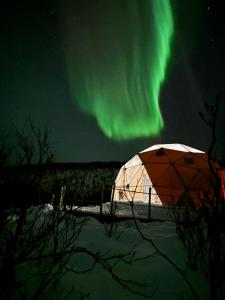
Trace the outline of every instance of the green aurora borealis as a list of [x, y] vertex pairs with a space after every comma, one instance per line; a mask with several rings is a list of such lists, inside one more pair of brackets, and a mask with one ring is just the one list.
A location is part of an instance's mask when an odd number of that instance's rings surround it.
[[66, 27], [65, 49], [67, 62], [69, 82], [72, 97], [82, 111], [96, 118], [98, 125], [106, 136], [115, 140], [126, 140], [141, 137], [153, 136], [159, 134], [164, 125], [159, 106], [159, 100], [160, 88], [165, 78], [167, 66], [171, 51], [171, 43], [174, 31], [173, 17], [169, 0], [105, 0], [103, 1], [84, 1], [88, 9], [83, 10], [81, 15], [75, 18], [75, 22], [68, 22], [72, 17], [72, 9], [68, 7], [64, 23]]

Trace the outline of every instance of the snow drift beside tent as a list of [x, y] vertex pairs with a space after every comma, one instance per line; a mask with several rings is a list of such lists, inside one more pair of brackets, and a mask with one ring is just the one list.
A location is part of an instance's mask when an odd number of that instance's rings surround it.
[[[205, 152], [180, 144], [161, 144], [150, 147], [140, 152], [128, 161], [120, 170], [116, 178], [114, 187], [113, 196], [113, 201], [134, 201], [149, 202], [149, 194], [151, 198], [151, 204], [156, 205], [185, 205], [188, 200], [198, 206], [200, 206], [204, 193], [208, 193], [213, 186], [215, 178], [213, 177], [208, 164], [208, 156]], [[218, 173], [219, 165], [214, 161], [213, 166]], [[225, 179], [225, 176], [220, 177]], [[220, 173], [224, 175], [225, 172]], [[222, 184], [223, 190], [224, 185]]]

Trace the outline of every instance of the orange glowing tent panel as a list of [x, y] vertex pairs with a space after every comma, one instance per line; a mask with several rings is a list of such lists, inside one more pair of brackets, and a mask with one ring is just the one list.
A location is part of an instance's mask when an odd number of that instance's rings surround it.
[[[213, 185], [214, 179], [208, 165], [208, 157], [205, 152], [180, 144], [160, 144], [151, 147], [138, 153], [125, 164], [120, 170], [115, 181], [113, 197], [114, 201], [135, 201], [148, 202], [150, 194], [152, 204], [159, 205], [180, 205], [188, 199], [191, 199], [194, 204], [198, 206], [201, 205], [201, 200], [205, 193], [209, 192]], [[223, 173], [225, 178], [225, 173]]]

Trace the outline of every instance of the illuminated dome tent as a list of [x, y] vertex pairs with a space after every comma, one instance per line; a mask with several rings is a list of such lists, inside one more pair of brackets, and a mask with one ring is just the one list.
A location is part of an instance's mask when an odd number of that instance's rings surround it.
[[155, 145], [140, 152], [128, 161], [120, 170], [116, 178], [114, 187], [113, 196], [113, 201], [132, 201], [149, 202], [149, 193], [151, 196], [151, 203], [157, 205], [163, 205], [176, 204], [183, 205], [187, 199], [192, 199], [196, 205], [200, 205], [200, 199], [204, 192], [208, 192], [213, 183], [213, 177], [209, 169], [208, 162], [208, 156], [205, 152], [180, 144], [162, 144]]

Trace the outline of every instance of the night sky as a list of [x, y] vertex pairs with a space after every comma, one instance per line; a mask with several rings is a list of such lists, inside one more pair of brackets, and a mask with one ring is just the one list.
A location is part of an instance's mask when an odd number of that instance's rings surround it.
[[[86, 161], [127, 160], [136, 153], [156, 143], [182, 143], [206, 151], [210, 141], [209, 131], [200, 118], [198, 112], [203, 110], [204, 101], [213, 102], [218, 94], [225, 96], [225, 5], [223, 1], [191, 0], [107, 0], [28, 1], [6, 1], [1, 8], [1, 38], [0, 123], [1, 129], [8, 130], [13, 122], [20, 128], [29, 117], [37, 126], [48, 125], [57, 161]], [[221, 106], [217, 132], [219, 143], [223, 143], [225, 116], [225, 108]]]

